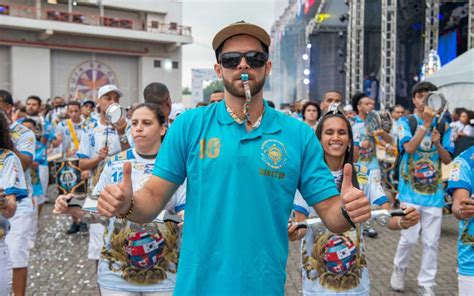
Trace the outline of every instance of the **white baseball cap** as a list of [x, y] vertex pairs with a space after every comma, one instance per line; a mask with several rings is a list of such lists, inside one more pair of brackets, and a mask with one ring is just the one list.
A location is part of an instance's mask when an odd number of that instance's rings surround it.
[[181, 103], [172, 103], [171, 110], [171, 111], [169, 115], [169, 119], [174, 120], [175, 120], [177, 116], [184, 112], [186, 110], [185, 106]]
[[98, 91], [98, 96], [99, 100], [100, 98], [108, 93], [112, 92], [116, 92], [118, 94], [119, 98], [123, 96], [123, 92], [116, 86], [111, 84], [109, 84], [101, 87], [100, 88]]

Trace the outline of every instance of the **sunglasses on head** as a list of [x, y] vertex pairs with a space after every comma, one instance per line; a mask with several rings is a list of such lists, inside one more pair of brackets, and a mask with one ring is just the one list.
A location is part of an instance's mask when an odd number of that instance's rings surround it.
[[245, 57], [246, 63], [252, 68], [259, 68], [264, 66], [268, 59], [268, 54], [264, 52], [254, 51], [242, 53], [238, 52], [230, 52], [222, 53], [219, 59], [220, 63], [224, 68], [233, 69], [237, 68], [240, 63], [242, 58]]

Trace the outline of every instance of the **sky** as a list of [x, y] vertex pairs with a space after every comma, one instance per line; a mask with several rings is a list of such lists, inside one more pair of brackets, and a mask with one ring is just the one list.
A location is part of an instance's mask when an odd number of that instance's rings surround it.
[[242, 20], [256, 24], [264, 28], [269, 32], [274, 22], [281, 15], [289, 0], [209, 0], [205, 1], [195, 0], [183, 0], [183, 25], [192, 27], [193, 44], [183, 46], [183, 77], [182, 81], [183, 87], [191, 87], [191, 69], [196, 68], [213, 68], [215, 61], [214, 53], [211, 45], [213, 36], [222, 28], [231, 23]]

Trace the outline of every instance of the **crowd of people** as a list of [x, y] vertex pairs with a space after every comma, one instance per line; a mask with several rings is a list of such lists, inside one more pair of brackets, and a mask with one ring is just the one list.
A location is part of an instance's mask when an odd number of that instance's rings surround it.
[[[25, 295], [30, 251], [35, 247], [38, 223], [45, 201], [54, 202], [53, 214], [69, 215], [72, 222], [66, 234], [89, 233], [88, 259], [97, 261], [97, 281], [101, 295], [283, 295], [289, 241], [301, 241], [301, 282], [303, 295], [370, 295], [370, 281], [364, 245], [365, 237], [373, 238], [379, 235], [368, 221], [381, 211], [390, 215], [384, 224], [388, 229], [401, 232], [389, 285], [396, 291], [403, 292], [412, 250], [421, 235], [423, 253], [418, 282], [421, 295], [434, 295], [441, 222], [447, 194], [452, 197], [451, 211], [459, 221], [458, 260], [459, 295], [469, 295], [474, 286], [474, 147], [470, 139], [474, 137], [474, 112], [459, 107], [451, 114], [434, 109], [426, 103], [426, 97], [438, 89], [430, 82], [420, 82], [413, 87], [411, 98], [415, 107], [412, 112], [397, 104], [388, 112], [374, 110], [377, 101], [365, 93], [354, 94], [346, 106], [343, 93], [337, 90], [327, 91], [320, 101], [301, 102], [292, 110], [277, 110], [271, 101], [263, 99], [263, 85], [272, 68], [268, 50], [271, 40], [263, 29], [253, 24], [238, 22], [225, 27], [215, 35], [212, 45], [216, 56], [215, 72], [224, 82], [224, 90], [212, 93], [210, 104], [202, 104], [191, 110], [174, 109], [167, 86], [158, 82], [150, 83], [143, 91], [143, 103], [123, 108], [125, 116], [112, 123], [108, 111], [111, 105], [119, 105], [124, 93], [115, 85], [102, 85], [95, 100], [65, 100], [59, 96], [47, 102], [33, 95], [23, 101], [0, 89], [0, 295]], [[94, 210], [73, 201], [85, 199], [73, 191], [58, 195], [50, 190], [59, 183], [77, 182], [58, 178], [54, 168], [57, 163], [75, 168], [78, 180], [87, 180], [85, 203], [94, 202]], [[248, 76], [247, 89], [241, 74]], [[374, 115], [380, 124], [374, 128]], [[311, 226], [317, 219], [319, 228]]]

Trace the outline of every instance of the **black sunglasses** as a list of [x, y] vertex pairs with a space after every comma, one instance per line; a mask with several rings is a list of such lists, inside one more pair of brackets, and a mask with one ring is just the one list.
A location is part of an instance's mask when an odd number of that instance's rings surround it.
[[238, 52], [227, 52], [221, 54], [219, 60], [221, 65], [225, 68], [231, 69], [235, 69], [240, 63], [242, 58], [245, 57], [246, 63], [252, 68], [259, 68], [264, 66], [268, 59], [268, 54], [264, 52], [254, 51], [242, 53]]

